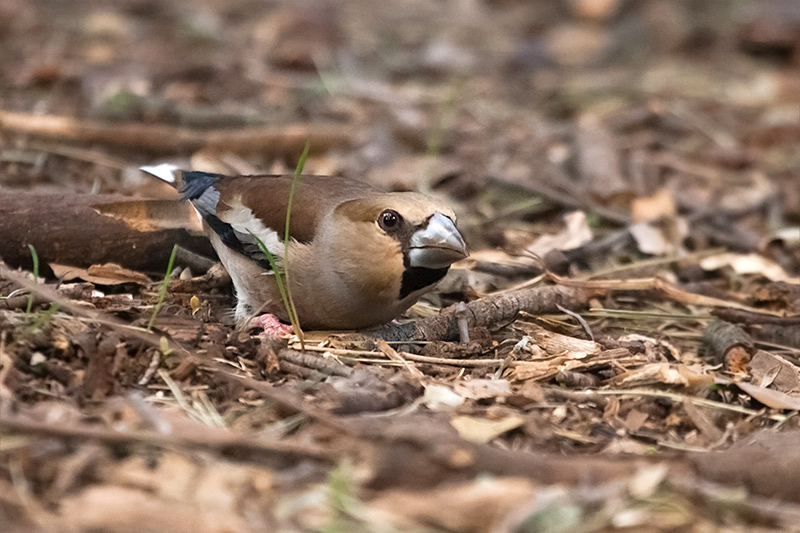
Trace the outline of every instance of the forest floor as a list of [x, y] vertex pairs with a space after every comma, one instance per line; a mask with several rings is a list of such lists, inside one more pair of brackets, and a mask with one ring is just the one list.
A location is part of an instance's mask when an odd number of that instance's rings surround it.
[[[107, 0], [95, 2], [4, 0], [0, 6], [0, 309], [0, 530], [89, 532], [408, 531], [800, 531], [800, 94], [800, 3], [790, 0], [753, 1], [493, 0], [307, 2]], [[449, 200], [472, 253], [398, 322], [372, 332], [310, 332], [283, 342], [234, 327], [232, 286], [171, 189], [137, 170], [161, 162], [224, 174], [292, 173], [307, 139], [312, 147], [304, 172], [363, 179], [388, 190], [417, 190]], [[181, 244], [172, 270], [166, 266], [175, 242]]]

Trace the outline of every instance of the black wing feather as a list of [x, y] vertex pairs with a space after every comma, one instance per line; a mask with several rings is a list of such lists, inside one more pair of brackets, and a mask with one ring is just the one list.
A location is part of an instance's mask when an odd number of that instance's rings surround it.
[[196, 171], [185, 171], [182, 173], [183, 185], [180, 191], [184, 200], [195, 200], [199, 198], [210, 189], [214, 187], [220, 179], [224, 177], [223, 175]]
[[195, 171], [184, 171], [183, 176], [183, 185], [180, 191], [183, 199], [191, 201], [201, 214], [206, 223], [220, 238], [223, 243], [231, 249], [249, 258], [266, 270], [271, 270], [271, 265], [253, 236], [236, 231], [231, 225], [223, 221], [216, 216], [219, 193], [216, 186], [220, 180], [224, 179], [224, 175]]

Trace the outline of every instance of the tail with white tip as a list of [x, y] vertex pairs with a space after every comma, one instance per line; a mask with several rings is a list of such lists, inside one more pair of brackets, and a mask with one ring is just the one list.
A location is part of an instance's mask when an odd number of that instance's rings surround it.
[[179, 184], [179, 175], [181, 171], [179, 168], [171, 164], [165, 163], [152, 166], [143, 166], [138, 169], [141, 170], [177, 187]]

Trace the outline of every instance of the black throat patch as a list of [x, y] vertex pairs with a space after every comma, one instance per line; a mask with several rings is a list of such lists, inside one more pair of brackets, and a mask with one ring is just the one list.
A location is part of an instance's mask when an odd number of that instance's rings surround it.
[[403, 299], [412, 293], [430, 286], [438, 282], [447, 274], [449, 267], [438, 269], [432, 269], [420, 267], [412, 267], [409, 263], [409, 245], [412, 235], [417, 231], [424, 229], [429, 224], [429, 219], [417, 226], [414, 226], [404, 222], [403, 226], [391, 236], [400, 243], [403, 262], [405, 269], [402, 275], [400, 294], [400, 299]]
[[402, 299], [414, 292], [425, 288], [438, 282], [447, 274], [449, 267], [438, 269], [431, 269], [419, 267], [413, 267], [407, 266], [403, 273], [400, 292], [400, 298]]

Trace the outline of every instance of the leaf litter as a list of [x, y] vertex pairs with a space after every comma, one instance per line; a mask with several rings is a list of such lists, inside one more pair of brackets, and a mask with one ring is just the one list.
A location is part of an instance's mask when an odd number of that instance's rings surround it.
[[[11, 90], [0, 98], [0, 276], [0, 527], [4, 531], [544, 531], [629, 529], [707, 531], [793, 529], [800, 518], [800, 462], [796, 450], [800, 388], [800, 258], [797, 88], [797, 41], [778, 30], [800, 18], [794, 3], [774, 0], [747, 14], [727, 7], [713, 15], [693, 3], [566, 2], [562, 10], [542, 3], [482, 2], [454, 13], [426, 2], [344, 3], [338, 7], [259, 6], [198, 0], [164, 17], [118, 4], [77, 6], [69, 32], [44, 2], [11, 1], [0, 8], [4, 43], [18, 60], [0, 60]], [[421, 188], [453, 202], [474, 253], [403, 320], [370, 333], [304, 332], [304, 342], [271, 340], [233, 326], [230, 280], [198, 249], [186, 211], [130, 170], [159, 157], [191, 158], [193, 165], [224, 172], [291, 172], [309, 136], [312, 148], [305, 171], [367, 178], [387, 188]], [[73, 45], [74, 56], [49, 55], [34, 44], [43, 36]], [[173, 275], [163, 279], [173, 242], [179, 242]], [[35, 246], [43, 271], [35, 275], [27, 245]], [[94, 192], [115, 196], [94, 210]], [[637, 35], [657, 35], [644, 51]]]

